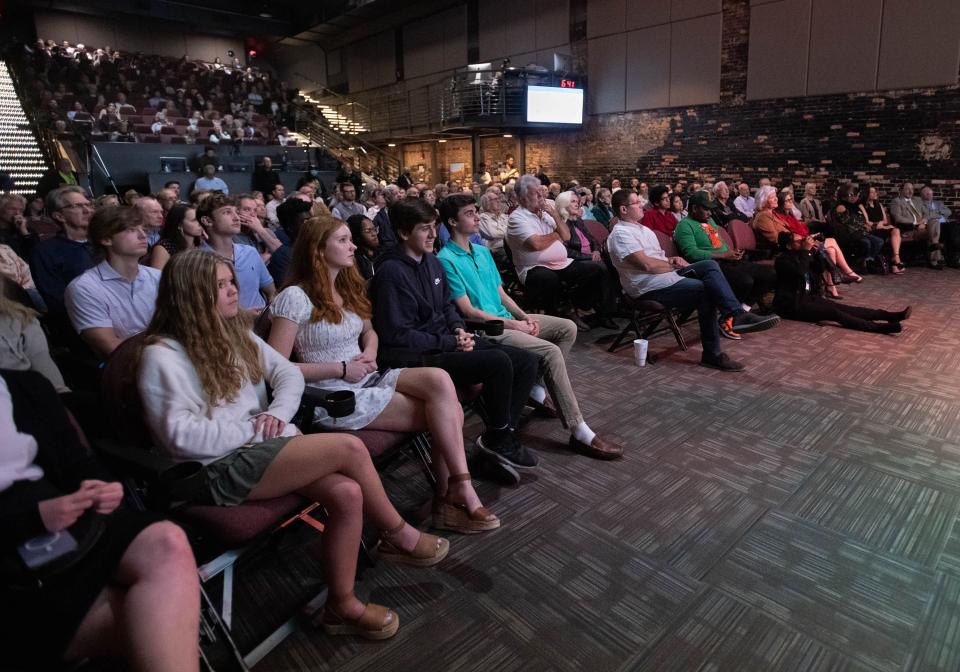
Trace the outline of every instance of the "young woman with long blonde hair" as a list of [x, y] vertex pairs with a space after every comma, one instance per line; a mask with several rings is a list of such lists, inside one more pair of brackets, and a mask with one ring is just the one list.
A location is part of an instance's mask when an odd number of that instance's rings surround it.
[[371, 324], [371, 306], [363, 279], [355, 265], [356, 248], [347, 223], [332, 217], [314, 217], [301, 224], [288, 273], [288, 285], [270, 305], [271, 321], [270, 345], [285, 357], [294, 356], [306, 380], [329, 389], [346, 389], [355, 393], [357, 404], [355, 413], [333, 423], [325, 411], [318, 409], [316, 421], [329, 429], [376, 429], [405, 432], [429, 430], [433, 438], [434, 464], [439, 488], [434, 504], [434, 527], [465, 533], [475, 533], [495, 529], [501, 524], [498, 518], [483, 506], [472, 485], [464, 451], [463, 413], [450, 377], [444, 370], [430, 367], [377, 371], [378, 337]]
[[[396, 633], [399, 616], [382, 606], [361, 603], [353, 592], [358, 548], [364, 514], [384, 532], [380, 558], [420, 566], [434, 565], [446, 556], [449, 546], [446, 540], [422, 533], [405, 523], [389, 501], [364, 445], [354, 437], [335, 434], [301, 435], [289, 422], [298, 407], [304, 384], [300, 371], [252, 333], [239, 305], [236, 275], [228, 261], [206, 251], [188, 250], [173, 256], [163, 269], [155, 315], [148, 328], [139, 366], [138, 385], [149, 427], [157, 444], [175, 459], [200, 461], [204, 466], [200, 476], [204, 487], [198, 502], [227, 506], [250, 500], [267, 499], [295, 492], [322, 503], [330, 514], [323, 544], [330, 592], [322, 625], [329, 634], [356, 634], [373, 639], [384, 639]], [[273, 401], [267, 402], [266, 383], [273, 389]]]

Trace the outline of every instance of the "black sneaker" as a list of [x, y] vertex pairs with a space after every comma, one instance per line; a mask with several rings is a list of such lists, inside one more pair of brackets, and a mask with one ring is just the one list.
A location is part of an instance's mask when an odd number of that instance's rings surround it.
[[500, 460], [512, 467], [518, 469], [528, 469], [536, 467], [540, 461], [535, 455], [518, 441], [512, 431], [504, 430], [491, 430], [478, 437], [476, 444], [479, 450]]
[[506, 486], [514, 486], [520, 483], [521, 477], [517, 471], [498, 456], [494, 456], [474, 449], [468, 457], [468, 467], [472, 476], [478, 479]]
[[727, 372], [740, 372], [745, 370], [745, 366], [741, 363], [731, 359], [726, 353], [722, 353], [716, 357], [710, 357], [705, 354], [702, 357], [700, 365], [705, 367], [712, 368]]
[[763, 331], [777, 326], [780, 322], [780, 318], [775, 314], [759, 315], [749, 312], [744, 312], [735, 316], [733, 320], [733, 329], [739, 334], [749, 333]]

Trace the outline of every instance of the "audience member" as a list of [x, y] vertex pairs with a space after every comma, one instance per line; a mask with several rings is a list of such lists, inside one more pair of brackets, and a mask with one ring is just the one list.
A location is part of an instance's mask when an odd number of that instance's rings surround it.
[[[356, 634], [377, 640], [392, 636], [398, 628], [398, 615], [384, 608], [361, 603], [354, 594], [355, 569], [364, 513], [385, 533], [379, 552], [380, 559], [427, 565], [443, 560], [450, 548], [446, 540], [420, 533], [404, 522], [389, 501], [367, 451], [359, 439], [339, 434], [301, 435], [290, 422], [300, 403], [305, 381], [299, 370], [251, 332], [239, 306], [239, 288], [231, 266], [215, 256], [193, 250], [174, 256], [164, 270], [155, 316], [150, 325], [140, 358], [138, 386], [147, 424], [159, 448], [176, 460], [195, 460], [204, 464], [200, 477], [203, 488], [195, 497], [199, 503], [228, 506], [297, 492], [325, 506], [328, 512], [324, 551], [329, 595], [322, 625], [329, 634]], [[267, 402], [267, 384], [272, 388], [272, 401]]]
[[650, 208], [643, 212], [641, 223], [648, 228], [654, 231], [658, 231], [672, 237], [678, 222], [672, 211], [671, 202], [673, 195], [665, 185], [656, 185], [650, 191]]
[[217, 168], [213, 163], [205, 163], [202, 169], [203, 175], [194, 181], [193, 191], [219, 191], [225, 194], [229, 194], [229, 188], [224, 180], [216, 176]]
[[8, 297], [4, 285], [8, 281], [0, 275], [0, 369], [22, 371], [32, 370], [41, 374], [54, 386], [58, 393], [70, 392], [59, 369], [51, 357], [47, 340], [43, 330], [38, 320], [36, 311]]
[[371, 292], [374, 307], [373, 325], [384, 346], [412, 351], [418, 357], [427, 354], [431, 365], [447, 370], [455, 384], [460, 386], [481, 384], [487, 419], [486, 431], [476, 441], [480, 450], [514, 467], [527, 469], [538, 465], [537, 457], [517, 440], [514, 433], [519, 424], [521, 413], [535, 380], [538, 360], [532, 354], [507, 346], [497, 346], [483, 339], [476, 339], [468, 332], [450, 297], [450, 291], [441, 265], [434, 253], [436, 211], [418, 199], [407, 199], [391, 206], [390, 217], [402, 242], [382, 258], [372, 282]]
[[730, 249], [721, 236], [718, 227], [711, 217], [717, 210], [702, 191], [693, 195], [688, 204], [689, 216], [677, 224], [673, 237], [681, 254], [687, 262], [694, 263], [709, 259], [715, 259], [738, 300], [746, 306], [759, 305], [764, 308], [764, 296], [773, 291], [776, 281], [775, 272], [771, 266], [745, 261], [743, 251]]
[[499, 173], [500, 182], [505, 184], [513, 180], [515, 181], [519, 179], [520, 173], [514, 162], [514, 158], [511, 154], [507, 154], [505, 158], [504, 163]]
[[531, 175], [523, 175], [517, 183], [516, 189], [520, 207], [510, 214], [506, 244], [510, 246], [513, 260], [519, 277], [531, 302], [544, 308], [548, 314], [556, 314], [561, 293], [561, 283], [566, 282], [570, 288], [570, 297], [575, 309], [582, 311], [595, 310], [596, 323], [608, 328], [610, 324], [609, 313], [611, 307], [604, 297], [604, 284], [607, 273], [601, 262], [577, 261], [568, 258], [566, 244], [571, 235], [569, 229], [555, 210], [547, 204], [539, 188], [539, 181]]
[[686, 207], [686, 200], [681, 194], [675, 193], [671, 195], [671, 212], [676, 222], [678, 222], [685, 218], [688, 214]]
[[298, 236], [300, 227], [304, 221], [310, 217], [312, 207], [309, 203], [293, 198], [283, 203], [277, 210], [280, 225], [275, 234], [282, 244], [272, 253], [267, 268], [274, 281], [275, 286], [284, 286], [286, 282], [286, 277], [293, 251], [293, 246]]
[[164, 226], [165, 214], [163, 206], [157, 199], [152, 196], [144, 196], [134, 201], [133, 206], [138, 214], [142, 225], [147, 235], [148, 245], [152, 247], [160, 240], [162, 230]]
[[383, 254], [398, 244], [398, 240], [397, 235], [390, 221], [389, 208], [399, 201], [402, 198], [401, 189], [398, 185], [387, 185], [383, 190], [384, 201], [385, 205], [380, 210], [375, 217], [373, 221], [377, 228], [380, 244], [380, 253]]
[[157, 193], [154, 197], [161, 205], [164, 216], [169, 213], [172, 207], [179, 202], [178, 191], [171, 188], [167, 188], [165, 187], [157, 192]]
[[351, 234], [352, 241], [356, 247], [355, 262], [357, 270], [364, 280], [369, 280], [375, 275], [375, 264], [379, 242], [376, 227], [368, 216], [362, 215], [353, 215], [347, 221]]
[[281, 247], [282, 243], [276, 234], [266, 226], [265, 219], [261, 219], [260, 203], [252, 194], [243, 194], [236, 198], [237, 208], [237, 213], [241, 223], [241, 233], [233, 239], [236, 242], [250, 245], [262, 252], [265, 263], [269, 259], [271, 254]]
[[817, 192], [817, 185], [811, 182], [805, 184], [804, 191], [804, 196], [798, 205], [802, 215], [802, 222], [807, 225], [809, 231], [815, 233], [823, 231], [824, 227], [826, 223], [826, 219], [821, 202], [816, 196]]
[[819, 290], [818, 274], [811, 272], [812, 251], [815, 256], [817, 243], [811, 236], [804, 237], [788, 232], [782, 232], [779, 236], [781, 251], [775, 262], [777, 285], [774, 305], [778, 313], [787, 319], [810, 322], [833, 321], [847, 328], [876, 333], [898, 333], [902, 331], [901, 322], [910, 316], [910, 308], [897, 312], [893, 312], [850, 305], [841, 305], [820, 297]]
[[618, 221], [607, 240], [608, 249], [624, 290], [631, 298], [657, 301], [670, 308], [681, 310], [697, 309], [703, 352], [700, 365], [732, 372], [744, 370], [744, 365], [731, 359], [720, 347], [720, 334], [737, 341], [741, 334], [775, 327], [779, 320], [775, 315], [762, 317], [743, 310], [714, 260], [705, 260], [690, 265], [680, 257], [667, 258], [653, 232], [640, 223], [642, 212], [639, 196], [626, 190], [613, 196], [613, 204]]
[[495, 187], [489, 187], [480, 199], [480, 219], [479, 232], [483, 240], [483, 244], [488, 248], [499, 267], [507, 265], [507, 257], [504, 248], [509, 221], [508, 216], [504, 211], [504, 201], [502, 193]]
[[0, 278], [5, 278], [10, 283], [18, 287], [26, 293], [32, 307], [41, 312], [46, 312], [46, 306], [33, 280], [29, 265], [21, 258], [8, 245], [0, 245]]
[[[132, 671], [173, 670], [197, 672], [200, 600], [196, 563], [184, 532], [174, 524], [122, 508], [123, 486], [111, 480], [85, 449], [52, 386], [37, 373], [5, 371], [0, 379], [0, 436], [5, 437], [0, 457], [0, 527], [4, 532], [4, 552], [0, 572], [0, 597], [6, 616], [0, 638], [5, 664], [17, 669], [58, 669], [75, 666], [88, 658], [114, 656], [124, 659]], [[25, 544], [40, 546], [51, 543], [51, 533], [76, 542], [74, 557], [28, 569], [15, 549]]]
[[612, 194], [609, 189], [604, 188], [600, 188], [597, 193], [596, 197], [596, 201], [592, 208], [592, 212], [594, 219], [607, 228], [610, 227], [613, 214], [611, 207]]
[[438, 253], [438, 258], [443, 266], [454, 303], [465, 318], [478, 321], [503, 320], [504, 330], [502, 336], [488, 336], [491, 341], [527, 350], [539, 358], [543, 379], [531, 389], [531, 400], [553, 414], [558, 414], [565, 428], [571, 429], [570, 448], [597, 459], [613, 459], [622, 455], [623, 448], [598, 437], [584, 420], [569, 379], [565, 361], [576, 339], [577, 331], [575, 324], [567, 319], [546, 315], [528, 315], [504, 291], [492, 255], [485, 247], [471, 243], [470, 236], [482, 226], [475, 205], [469, 197], [454, 195], [445, 199], [441, 206], [441, 216], [451, 231], [451, 242]]
[[195, 207], [188, 205], [176, 205], [166, 214], [164, 226], [157, 244], [151, 248], [146, 264], [158, 270], [162, 270], [170, 257], [179, 252], [189, 249], [199, 248], [203, 240], [204, 232], [197, 219]]
[[90, 221], [90, 238], [101, 262], [72, 281], [66, 289], [65, 302], [72, 326], [97, 357], [105, 358], [126, 339], [144, 330], [152, 317], [156, 301], [160, 272], [152, 267], [139, 265], [139, 259], [147, 255], [147, 236], [138, 213], [131, 206], [118, 206], [97, 211]]
[[263, 156], [260, 163], [254, 171], [251, 181], [251, 189], [254, 191], [259, 191], [264, 194], [272, 194], [278, 185], [282, 187], [280, 180], [280, 176], [273, 170], [272, 164], [272, 160], [270, 156]]
[[946, 258], [946, 264], [954, 268], [960, 268], [960, 227], [954, 222], [950, 221], [952, 212], [942, 201], [934, 200], [932, 187], [924, 186], [921, 190], [921, 201], [929, 216], [928, 222], [935, 219], [940, 228], [940, 238], [944, 246], [940, 266]]
[[222, 194], [214, 193], [203, 200], [197, 210], [197, 218], [206, 233], [206, 241], [201, 244], [202, 249], [213, 252], [232, 264], [238, 281], [240, 305], [242, 309], [259, 313], [274, 296], [276, 291], [274, 282], [257, 250], [251, 246], [235, 243], [233, 239], [241, 230], [241, 224], [235, 201]]
[[919, 238], [926, 240], [928, 266], [936, 270], [943, 270], [942, 253], [943, 246], [940, 242], [941, 229], [940, 218], [939, 214], [932, 214], [928, 211], [921, 198], [914, 196], [914, 187], [912, 183], [906, 181], [900, 189], [899, 196], [891, 202], [889, 210], [894, 224], [903, 232], [916, 231]]
[[34, 234], [29, 229], [27, 219], [24, 213], [27, 203], [26, 199], [18, 194], [0, 194], [0, 244], [9, 246], [20, 258], [29, 258], [36, 241]]
[[723, 181], [719, 181], [713, 186], [712, 216], [715, 223], [722, 227], [727, 228], [732, 221], [736, 220], [747, 222], [750, 218], [745, 214], [738, 210], [731, 196], [730, 190], [727, 184]]
[[904, 273], [905, 267], [900, 258], [900, 249], [902, 241], [900, 230], [891, 224], [885, 207], [880, 203], [878, 189], [872, 185], [868, 185], [861, 193], [861, 199], [859, 205], [860, 212], [867, 223], [871, 234], [889, 242], [891, 250], [891, 258], [890, 271], [894, 274]]
[[329, 430], [356, 430], [364, 428], [408, 432], [430, 431], [438, 490], [434, 505], [434, 528], [473, 533], [499, 528], [500, 520], [483, 506], [471, 483], [464, 450], [463, 417], [451, 378], [444, 370], [430, 367], [377, 370], [378, 338], [371, 325], [372, 307], [366, 295], [366, 285], [357, 271], [349, 226], [334, 217], [310, 218], [303, 224], [296, 243], [287, 286], [270, 305], [271, 325], [269, 344], [285, 357], [293, 355], [306, 382], [331, 390], [348, 390], [354, 393], [356, 408], [351, 415], [334, 419], [323, 409], [318, 407], [313, 421]]
[[345, 222], [351, 215], [365, 215], [366, 209], [362, 204], [356, 200], [357, 191], [354, 185], [349, 182], [344, 182], [340, 184], [341, 200], [332, 209], [333, 216]]
[[[871, 234], [869, 226], [859, 205], [859, 194], [855, 186], [848, 182], [838, 185], [835, 196], [835, 202], [828, 215], [828, 224], [842, 250], [860, 258], [861, 270], [879, 270], [879, 262], [884, 241], [881, 237]], [[788, 194], [787, 203], [791, 202]]]
[[749, 185], [745, 182], [741, 182], [737, 185], [738, 195], [734, 200], [734, 205], [738, 211], [742, 212], [748, 219], [753, 217], [756, 209], [756, 203], [754, 197], [752, 197]]
[[285, 188], [283, 184], [278, 182], [270, 192], [263, 192], [269, 194], [270, 200], [266, 203], [265, 210], [267, 219], [270, 225], [275, 229], [279, 226], [279, 219], [277, 214], [277, 210], [281, 204], [285, 201]]
[[602, 262], [599, 244], [585, 227], [582, 220], [579, 196], [575, 192], [569, 191], [559, 194], [555, 202], [555, 206], [558, 216], [567, 226], [570, 232], [570, 237], [565, 243], [567, 250], [568, 257], [575, 260]]
[[60, 235], [41, 243], [35, 249], [31, 259], [31, 267], [35, 284], [48, 309], [54, 330], [58, 330], [66, 325], [66, 313], [64, 297], [68, 284], [93, 265], [93, 250], [88, 240], [90, 219], [94, 209], [81, 187], [61, 187], [50, 192], [45, 200], [46, 210], [61, 229]]

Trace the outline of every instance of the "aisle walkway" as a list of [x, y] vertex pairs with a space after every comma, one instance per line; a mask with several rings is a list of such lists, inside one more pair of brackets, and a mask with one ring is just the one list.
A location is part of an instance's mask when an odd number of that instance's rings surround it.
[[[604, 464], [567, 453], [560, 423], [533, 419], [524, 431], [543, 459], [541, 471], [513, 490], [484, 485], [481, 492], [506, 525], [491, 535], [453, 538], [451, 557], [436, 570], [412, 570], [383, 565], [367, 572], [358, 587], [361, 596], [396, 607], [401, 615], [401, 634], [385, 644], [330, 638], [306, 624], [256, 668], [273, 671], [454, 670], [458, 671], [753, 670], [946, 671], [960, 667], [960, 273], [910, 269], [905, 278], [870, 278], [861, 286], [845, 288], [846, 301], [896, 309], [913, 303], [914, 316], [900, 337], [879, 336], [795, 323], [724, 346], [731, 355], [750, 364], [746, 374], [725, 374], [696, 367], [700, 345], [641, 370], [634, 367], [629, 349], [609, 356], [589, 332], [581, 337], [570, 366], [590, 424], [627, 444], [627, 458]], [[414, 469], [404, 469], [386, 485], [407, 507], [422, 503], [427, 495]], [[668, 336], [653, 341], [654, 353], [673, 346]]]

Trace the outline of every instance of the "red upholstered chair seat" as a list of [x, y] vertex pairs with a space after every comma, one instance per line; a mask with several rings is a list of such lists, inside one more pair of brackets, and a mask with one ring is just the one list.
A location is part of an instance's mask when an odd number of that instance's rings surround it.
[[294, 515], [307, 506], [308, 500], [298, 495], [292, 494], [265, 500], [245, 502], [237, 506], [225, 507], [210, 505], [189, 505], [175, 510], [176, 518], [187, 524], [192, 524], [202, 528], [204, 532], [226, 546], [237, 547], [276, 527], [281, 517]]

